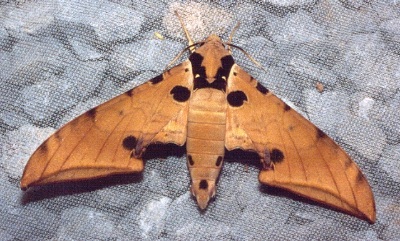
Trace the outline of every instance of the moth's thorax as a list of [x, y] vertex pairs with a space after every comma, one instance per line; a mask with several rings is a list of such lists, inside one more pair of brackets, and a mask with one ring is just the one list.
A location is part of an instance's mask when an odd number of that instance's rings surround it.
[[200, 54], [204, 58], [202, 64], [205, 68], [206, 79], [210, 79], [215, 78], [217, 75], [218, 70], [222, 67], [221, 59], [226, 56], [230, 56], [230, 54], [228, 50], [227, 50], [222, 42], [219, 37], [213, 38], [213, 35], [206, 39], [206, 40], [204, 44], [196, 50], [195, 54], [196, 53]]
[[203, 42], [201, 46], [197, 48], [195, 52], [189, 57], [190, 62], [191, 61], [194, 79], [194, 89], [205, 88], [213, 88], [221, 90], [225, 92], [226, 86], [226, 81], [233, 65], [234, 61], [230, 53], [226, 48], [220, 38], [216, 35], [212, 35]]

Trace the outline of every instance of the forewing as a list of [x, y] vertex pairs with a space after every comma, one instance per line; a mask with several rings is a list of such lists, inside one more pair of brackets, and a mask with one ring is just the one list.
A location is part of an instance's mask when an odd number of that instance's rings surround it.
[[238, 66], [234, 65], [229, 77], [227, 94], [228, 102], [226, 144], [226, 148], [230, 150], [239, 148], [245, 150], [252, 150], [257, 152], [261, 158], [265, 168], [260, 172], [259, 179], [261, 183], [282, 188], [324, 204], [367, 220], [371, 222], [375, 222], [375, 204], [371, 189], [366, 179], [357, 166], [345, 152], [327, 135], [262, 86]]
[[57, 182], [87, 179], [122, 173], [142, 172], [143, 168], [142, 153], [150, 143], [173, 143], [179, 145], [184, 145], [186, 138], [188, 99], [190, 98], [193, 80], [190, 62], [186, 61], [157, 77], [90, 110], [68, 123], [47, 139], [33, 154], [26, 165], [21, 182], [21, 188], [25, 189], [31, 186]]

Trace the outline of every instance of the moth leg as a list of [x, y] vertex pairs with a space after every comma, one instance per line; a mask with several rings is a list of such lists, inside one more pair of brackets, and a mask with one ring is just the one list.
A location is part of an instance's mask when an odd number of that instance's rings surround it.
[[264, 157], [260, 157], [260, 162], [261, 162], [263, 166], [263, 170], [274, 170], [274, 164], [271, 160], [270, 153], [268, 149], [264, 151]]

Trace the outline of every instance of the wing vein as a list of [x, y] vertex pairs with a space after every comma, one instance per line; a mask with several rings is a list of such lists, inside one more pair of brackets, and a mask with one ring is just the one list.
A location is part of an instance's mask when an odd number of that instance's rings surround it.
[[[67, 157], [67, 158], [64, 159], [62, 164], [58, 170], [61, 170], [70, 156], [72, 152], [73, 152], [83, 139], [86, 135], [92, 128], [94, 125], [93, 123], [89, 129], [87, 129], [87, 130], [82, 137], [76, 144]], [[60, 146], [61, 148], [62, 143], [60, 143], [57, 148], [54, 152], [52, 156], [50, 157], [46, 163], [45, 167], [40, 175], [40, 179], [41, 178], [43, 177], [43, 173], [47, 170], [49, 165], [53, 160], [54, 157], [59, 150]], [[64, 139], [65, 139], [73, 132], [69, 132], [68, 135], [63, 138]], [[62, 131], [61, 129], [60, 132]]]
[[[105, 140], [103, 143], [103, 144], [99, 150], [99, 151], [95, 159], [94, 160], [95, 164], [96, 163], [99, 157], [102, 153], [106, 144], [111, 136], [118, 127], [122, 121], [123, 121], [126, 116], [124, 116], [124, 117], [120, 119], [120, 120], [114, 127], [112, 131], [110, 131]], [[114, 162], [114, 160], [110, 161], [113, 162]], [[129, 122], [128, 123], [129, 125]]]

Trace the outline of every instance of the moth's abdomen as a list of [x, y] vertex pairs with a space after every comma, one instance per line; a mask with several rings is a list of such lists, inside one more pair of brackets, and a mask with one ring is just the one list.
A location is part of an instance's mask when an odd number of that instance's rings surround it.
[[215, 195], [215, 187], [218, 176], [222, 166], [224, 154], [225, 146], [226, 118], [226, 95], [222, 91], [211, 88], [198, 89], [194, 92], [189, 105], [187, 140], [187, 156], [188, 166], [192, 181], [191, 191], [196, 198], [200, 209], [206, 209], [209, 199]]

